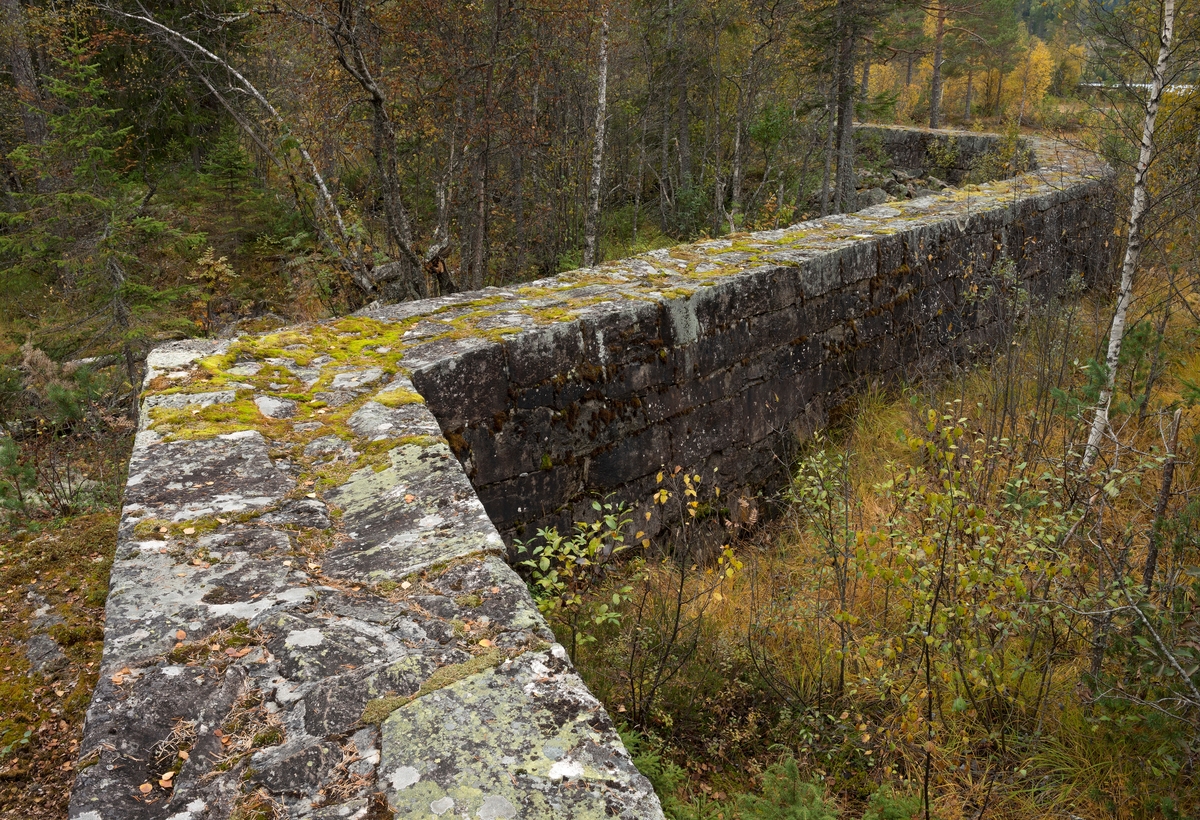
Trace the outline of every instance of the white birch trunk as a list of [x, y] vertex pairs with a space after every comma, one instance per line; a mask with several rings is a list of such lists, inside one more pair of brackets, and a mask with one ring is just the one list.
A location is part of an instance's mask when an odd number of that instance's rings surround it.
[[1090, 468], [1098, 456], [1101, 442], [1108, 428], [1109, 414], [1128, 311], [1132, 298], [1133, 279], [1142, 246], [1142, 224], [1147, 208], [1147, 185], [1149, 166], [1152, 158], [1155, 123], [1163, 92], [1173, 36], [1175, 0], [1164, 0], [1160, 46], [1146, 106], [1138, 161], [1136, 166], [1131, 206], [1129, 215], [1127, 244], [1122, 264], [1119, 296], [1110, 331], [1106, 360], [1105, 383], [1098, 398], [1081, 466], [1085, 470]]
[[590, 200], [588, 206], [585, 229], [585, 243], [583, 263], [586, 268], [595, 265], [601, 191], [606, 119], [607, 78], [608, 68], [608, 8], [602, 11], [600, 39], [596, 117], [590, 186]]

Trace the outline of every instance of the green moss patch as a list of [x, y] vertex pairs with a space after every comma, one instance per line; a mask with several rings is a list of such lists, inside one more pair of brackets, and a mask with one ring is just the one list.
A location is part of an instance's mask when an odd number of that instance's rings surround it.
[[367, 725], [379, 725], [398, 709], [430, 693], [446, 687], [466, 678], [495, 667], [507, 659], [506, 653], [496, 648], [491, 648], [465, 662], [440, 667], [423, 683], [416, 693], [410, 696], [392, 696], [375, 699], [367, 703], [360, 722]]

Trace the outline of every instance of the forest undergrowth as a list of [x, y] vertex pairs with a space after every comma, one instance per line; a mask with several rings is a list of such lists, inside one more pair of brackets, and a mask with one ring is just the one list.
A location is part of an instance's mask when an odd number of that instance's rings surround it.
[[869, 391], [827, 433], [806, 443], [775, 515], [756, 521], [763, 500], [722, 496], [719, 479], [665, 466], [653, 503], [673, 506], [682, 524], [665, 539], [645, 540], [624, 506], [609, 498], [596, 522], [550, 546], [536, 538], [526, 545], [535, 594], [589, 685], [625, 727], [626, 739], [674, 818], [854, 818], [1195, 817], [1200, 811], [1195, 765], [1200, 737], [1197, 500], [1198, 299], [1177, 268], [1148, 275], [1122, 356], [1111, 435], [1096, 466], [1080, 470], [1080, 452], [1104, 369], [1092, 363], [1105, 339], [1107, 304], [1102, 292], [1043, 304], [1014, 287], [1001, 342], [976, 350], [976, 365], [916, 384]]

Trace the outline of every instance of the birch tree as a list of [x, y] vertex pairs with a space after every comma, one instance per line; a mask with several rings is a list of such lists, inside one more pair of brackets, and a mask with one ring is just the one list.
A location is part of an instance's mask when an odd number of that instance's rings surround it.
[[586, 216], [585, 243], [583, 263], [586, 268], [596, 263], [597, 236], [600, 208], [603, 160], [604, 152], [607, 98], [608, 52], [609, 17], [608, 7], [602, 10], [600, 34], [598, 75], [597, 84], [597, 101], [588, 211]]
[[1129, 308], [1133, 298], [1134, 277], [1143, 243], [1143, 224], [1148, 208], [1147, 184], [1154, 151], [1155, 126], [1166, 82], [1166, 77], [1171, 56], [1175, 21], [1175, 0], [1162, 0], [1158, 52], [1145, 105], [1138, 158], [1134, 174], [1132, 197], [1127, 226], [1127, 242], [1122, 264], [1117, 303], [1110, 329], [1105, 364], [1104, 382], [1098, 397], [1081, 466], [1085, 470], [1091, 467], [1098, 456], [1101, 443], [1109, 425], [1109, 414]]

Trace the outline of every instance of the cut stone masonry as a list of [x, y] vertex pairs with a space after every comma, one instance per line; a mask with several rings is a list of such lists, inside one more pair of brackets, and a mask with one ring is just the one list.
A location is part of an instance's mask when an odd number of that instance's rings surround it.
[[[869, 379], [901, 377], [923, 358], [961, 354], [989, 338], [1014, 283], [1042, 296], [1059, 291], [1073, 275], [1092, 281], [1107, 267], [1111, 220], [1104, 206], [1111, 172], [1091, 156], [1059, 143], [1030, 139], [1034, 169], [1008, 179], [763, 232], [681, 246], [521, 285], [367, 309], [356, 315], [233, 340], [170, 342], [151, 353], [108, 599], [103, 666], [88, 715], [70, 813], [72, 820], [205, 820], [235, 816], [311, 818], [657, 818], [663, 815], [649, 782], [635, 769], [603, 707], [587, 690], [504, 556], [506, 538], [573, 521], [598, 493], [643, 501], [664, 464], [719, 471], [724, 485], [748, 494], [776, 482], [789, 445]], [[883, 144], [901, 166], [914, 167], [947, 132], [878, 128]], [[954, 135], [960, 159], [994, 148], [997, 137]]]

